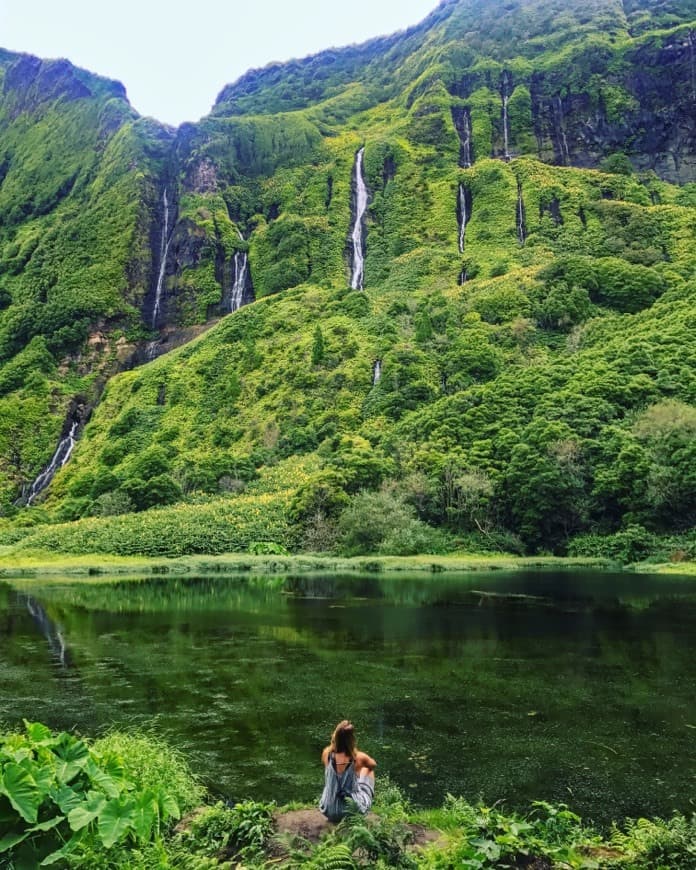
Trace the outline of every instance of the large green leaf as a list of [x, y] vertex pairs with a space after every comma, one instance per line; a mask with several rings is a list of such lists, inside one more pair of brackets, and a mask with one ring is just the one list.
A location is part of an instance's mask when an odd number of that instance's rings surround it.
[[31, 723], [24, 718], [24, 726], [31, 741], [35, 744], [41, 746], [53, 746], [59, 741], [62, 735], [54, 736], [49, 728], [41, 723]]
[[72, 831], [78, 831], [90, 824], [100, 813], [104, 808], [106, 804], [106, 798], [103, 794], [92, 791], [87, 794], [87, 800], [70, 811], [68, 815], [68, 822]]
[[62, 848], [50, 854], [43, 859], [40, 866], [49, 866], [64, 860], [80, 843], [84, 834], [84, 830], [73, 835], [62, 847]]
[[64, 733], [60, 741], [53, 750], [57, 758], [56, 769], [56, 778], [65, 783], [69, 783], [78, 773], [84, 769], [90, 759], [88, 748], [84, 742]]
[[105, 847], [110, 848], [123, 837], [125, 833], [132, 829], [135, 816], [135, 802], [129, 798], [119, 798], [110, 801], [104, 809], [99, 818], [98, 828], [100, 837]]
[[10, 832], [6, 834], [0, 840], [0, 854], [7, 851], [20, 843], [29, 836], [29, 832], [25, 830], [22, 832]]
[[59, 787], [55, 786], [49, 790], [49, 796], [59, 808], [62, 812], [66, 814], [77, 807], [82, 803], [82, 797], [68, 785], [63, 785]]
[[177, 820], [180, 819], [180, 809], [175, 798], [169, 794], [161, 790], [159, 794], [159, 808], [162, 819], [165, 820], [172, 818]]
[[0, 853], [7, 851], [22, 842], [32, 834], [38, 832], [45, 832], [59, 825], [66, 818], [63, 816], [58, 816], [54, 818], [37, 824], [20, 832], [10, 832], [6, 834], [0, 840]]
[[94, 785], [102, 789], [109, 798], [114, 798], [118, 797], [121, 791], [121, 784], [115, 780], [106, 772], [91, 758], [89, 758], [84, 769]]
[[38, 789], [34, 779], [22, 766], [12, 762], [5, 766], [2, 781], [2, 791], [6, 794], [15, 810], [21, 815], [24, 820], [32, 824], [37, 821], [39, 807], [43, 797], [42, 792]]
[[159, 809], [157, 797], [154, 792], [150, 790], [146, 790], [137, 800], [133, 812], [133, 817], [132, 822], [134, 830], [139, 839], [146, 842], [149, 841], [154, 823], [159, 813]]

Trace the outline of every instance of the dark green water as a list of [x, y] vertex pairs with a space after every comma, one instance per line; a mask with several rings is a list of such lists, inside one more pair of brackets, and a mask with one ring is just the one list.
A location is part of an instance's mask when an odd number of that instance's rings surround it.
[[596, 822], [626, 815], [665, 814], [696, 809], [696, 582], [685, 578], [548, 572], [434, 577], [167, 578], [138, 582], [44, 585], [22, 581], [0, 585], [0, 720], [15, 727], [23, 717], [95, 735], [109, 725], [153, 727], [191, 755], [192, 765], [214, 789], [230, 797], [312, 800], [320, 791], [319, 755], [334, 723], [345, 716], [355, 720], [361, 744], [418, 805], [439, 805], [447, 792], [523, 808], [534, 798], [561, 801]]

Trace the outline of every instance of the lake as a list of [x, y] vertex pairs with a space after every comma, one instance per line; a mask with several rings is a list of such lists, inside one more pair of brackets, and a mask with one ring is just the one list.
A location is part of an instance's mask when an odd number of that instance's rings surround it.
[[417, 805], [440, 805], [446, 792], [523, 809], [535, 798], [561, 802], [598, 823], [619, 817], [696, 810], [696, 583], [693, 578], [563, 571], [423, 576], [174, 577], [110, 582], [16, 580], [0, 582], [0, 719], [9, 727], [21, 726], [22, 717], [96, 736], [110, 726], [151, 729], [188, 753], [192, 766], [215, 792], [228, 797], [304, 801], [316, 799], [321, 787], [320, 753], [338, 719], [353, 719], [361, 746], [378, 760], [378, 776], [389, 775]]

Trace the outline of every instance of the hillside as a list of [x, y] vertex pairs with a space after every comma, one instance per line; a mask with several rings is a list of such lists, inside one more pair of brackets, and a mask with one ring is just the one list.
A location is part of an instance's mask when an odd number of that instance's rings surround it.
[[[696, 2], [445, 1], [420, 26], [388, 38], [249, 73], [223, 89], [209, 118], [175, 131], [136, 117], [121, 87], [69, 66], [1, 52], [0, 119], [0, 489], [6, 542], [76, 551], [95, 549], [136, 552], [180, 552], [246, 548], [256, 540], [312, 549], [426, 551], [459, 545], [563, 552], [575, 536], [618, 534], [632, 557], [648, 551], [655, 535], [680, 535], [667, 546], [690, 553], [696, 505], [695, 231], [696, 227]], [[62, 437], [64, 468], [36, 484]], [[578, 552], [601, 545], [587, 536], [570, 544]]]

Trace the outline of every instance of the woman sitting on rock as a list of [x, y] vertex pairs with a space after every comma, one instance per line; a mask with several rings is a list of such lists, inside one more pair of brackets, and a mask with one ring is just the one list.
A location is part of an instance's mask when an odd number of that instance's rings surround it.
[[332, 822], [340, 821], [348, 811], [346, 801], [349, 797], [355, 804], [358, 811], [364, 814], [368, 812], [372, 804], [375, 786], [374, 769], [377, 763], [371, 757], [357, 748], [354, 727], [350, 721], [344, 720], [335, 727], [330, 744], [322, 751], [322, 759], [325, 769], [325, 783], [319, 806], [321, 812]]

